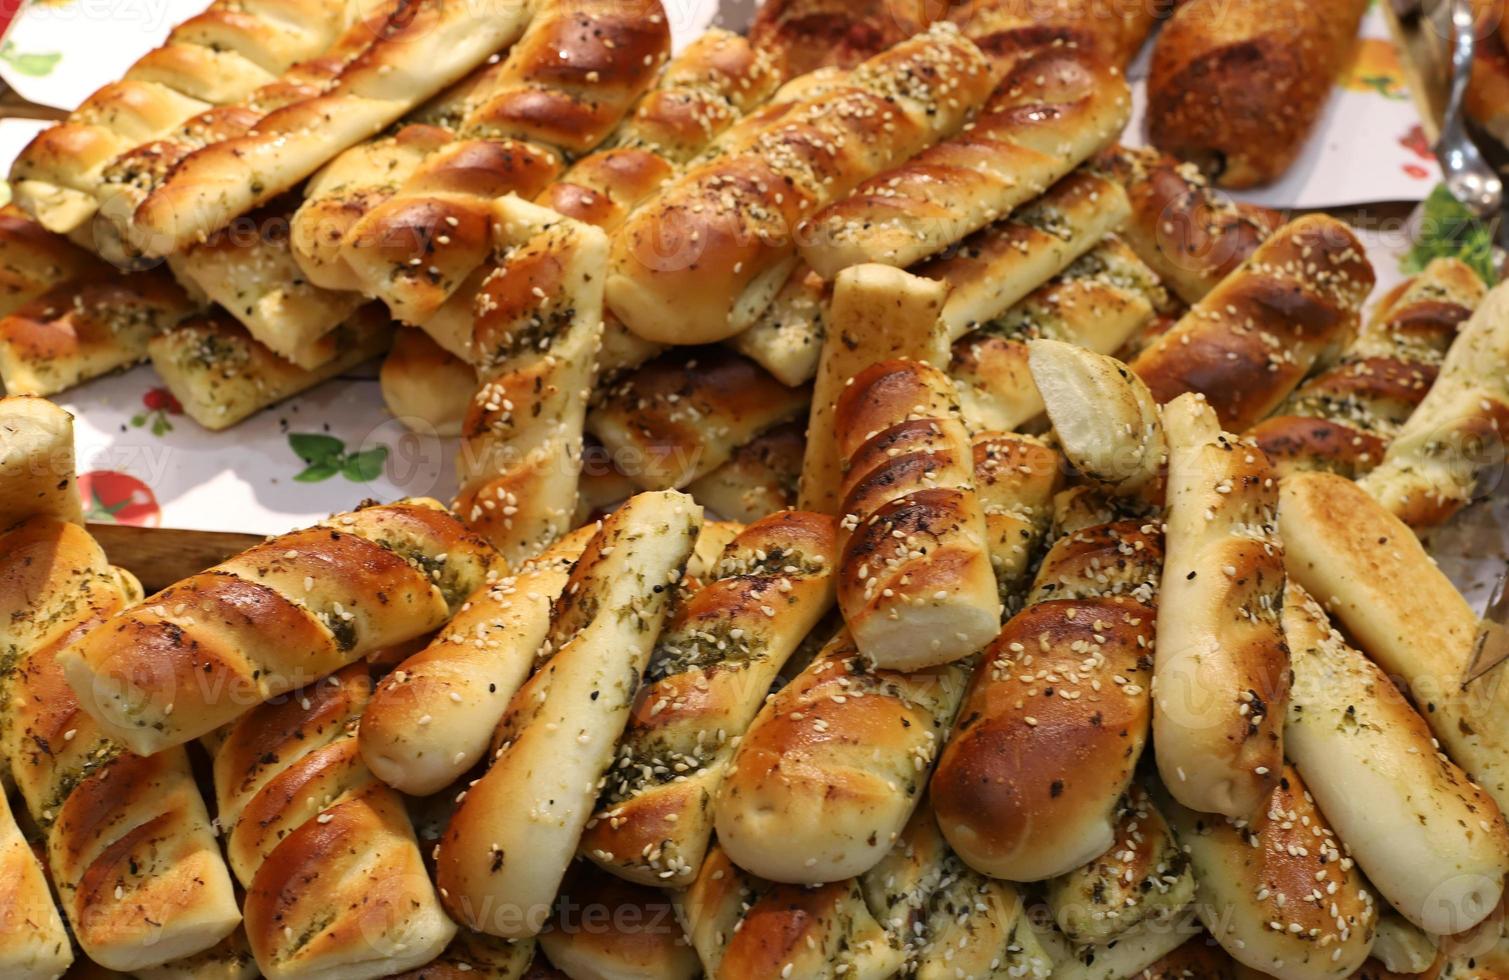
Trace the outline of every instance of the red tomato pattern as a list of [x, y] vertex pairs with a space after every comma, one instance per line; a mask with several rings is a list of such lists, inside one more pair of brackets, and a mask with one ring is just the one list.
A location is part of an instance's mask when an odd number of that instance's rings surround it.
[[128, 474], [114, 471], [92, 471], [78, 476], [77, 485], [83, 501], [86, 519], [90, 521], [148, 527], [161, 526], [161, 511], [154, 493], [144, 482]]

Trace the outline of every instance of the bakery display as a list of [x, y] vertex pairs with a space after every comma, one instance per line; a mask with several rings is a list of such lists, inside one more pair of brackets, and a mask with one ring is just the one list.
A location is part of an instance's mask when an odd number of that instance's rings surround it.
[[[768, 0], [747, 37], [718, 27], [671, 45], [681, 26], [656, 0], [215, 4], [25, 149], [12, 170], [18, 207], [0, 211], [0, 450], [0, 934], [0, 976], [166, 980], [974, 978], [1484, 978], [1502, 975], [1509, 848], [1509, 689], [1490, 675], [1463, 686], [1479, 620], [1416, 535], [1463, 511], [1502, 460], [1509, 291], [1442, 257], [1365, 309], [1378, 272], [1346, 221], [1242, 205], [1214, 189], [1276, 179], [1300, 149], [1360, 15], [1360, 4], [867, 3]], [[199, 427], [217, 431], [377, 357], [387, 412], [421, 436], [458, 436], [456, 499], [371, 500], [235, 553], [149, 596], [83, 523], [70, 414], [40, 398], [144, 360]], [[1123, 71], [1160, 20], [1149, 93], [1154, 150], [1121, 146], [1133, 99]]]

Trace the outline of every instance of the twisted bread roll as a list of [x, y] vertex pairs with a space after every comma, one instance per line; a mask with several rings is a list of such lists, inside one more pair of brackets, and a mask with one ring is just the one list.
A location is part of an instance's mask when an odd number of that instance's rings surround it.
[[74, 959], [70, 941], [37, 857], [17, 826], [4, 793], [0, 792], [0, 959], [0, 971], [13, 980], [50, 980], [63, 974]]
[[867, 265], [843, 271], [834, 285], [808, 423], [799, 499], [803, 509], [835, 514], [841, 502], [844, 460], [835, 436], [835, 413], [837, 401], [855, 376], [877, 362], [897, 358], [926, 362], [940, 368], [947, 362], [947, 339], [939, 317], [948, 291], [944, 284], [885, 266]]
[[795, 387], [812, 380], [816, 374], [826, 328], [826, 283], [809, 269], [799, 263], [767, 307], [750, 327], [729, 339], [728, 343], [736, 350], [758, 363], [784, 384]]
[[422, 330], [409, 329], [396, 331], [392, 348], [384, 359], [379, 377], [384, 403], [389, 412], [412, 429], [423, 432], [425, 427], [442, 437], [460, 436], [463, 421], [476, 381], [476, 373], [471, 365], [443, 348]]
[[909, 673], [875, 668], [843, 632], [761, 709], [738, 747], [714, 811], [719, 844], [737, 865], [770, 880], [806, 884], [840, 881], [869, 869], [887, 853], [915, 808], [935, 756], [962, 697], [969, 668], [959, 662]]
[[1131, 207], [1131, 218], [1122, 231], [1123, 237], [1168, 287], [1186, 303], [1196, 304], [1245, 261], [1283, 222], [1279, 212], [1253, 205], [1237, 203], [1213, 190], [1199, 169], [1152, 150], [1119, 147], [1109, 155], [1109, 168], [1124, 185]]
[[52, 403], [40, 398], [19, 395], [0, 399], [0, 435], [4, 436], [0, 451], [0, 532], [24, 519], [34, 515], [83, 524], [82, 509], [76, 486], [74, 467], [74, 441], [71, 415]]
[[1293, 474], [1282, 483], [1279, 524], [1286, 545], [1285, 564], [1290, 577], [1329, 608], [1359, 647], [1412, 697], [1448, 756], [1495, 799], [1501, 811], [1509, 812], [1509, 733], [1496, 721], [1509, 706], [1509, 686], [1484, 680], [1462, 689], [1460, 682], [1472, 658], [1478, 621], [1475, 612], [1423, 549], [1414, 533], [1357, 485], [1333, 474]]
[[0, 208], [0, 316], [8, 316], [22, 305], [56, 285], [97, 269], [94, 259], [85, 251], [62, 236], [52, 233], [12, 204]]
[[751, 325], [785, 282], [795, 263], [794, 233], [802, 218], [929, 144], [954, 132], [987, 95], [990, 83], [980, 52], [953, 31], [936, 28], [876, 56], [849, 75], [843, 89], [796, 103], [775, 120], [674, 181], [649, 204], [630, 216], [615, 239], [608, 281], [608, 306], [634, 333], [656, 342], [695, 343], [722, 340]]
[[1204, 394], [1228, 430], [1240, 433], [1273, 411], [1315, 365], [1348, 343], [1356, 332], [1362, 303], [1375, 282], [1364, 249], [1346, 225], [1321, 214], [1299, 218], [1278, 230], [1172, 328], [1147, 347], [1129, 364], [1162, 403], [1190, 390]]
[[630, 478], [643, 489], [681, 488], [728, 461], [736, 449], [764, 431], [807, 412], [809, 399], [807, 390], [787, 388], [755, 364], [723, 346], [675, 349], [640, 367], [601, 393], [586, 420], [588, 430], [608, 448]]
[[123, 611], [58, 657], [69, 683], [103, 730], [137, 752], [151, 753], [189, 741], [239, 717], [247, 709], [356, 661], [370, 651], [401, 643], [437, 629], [473, 591], [503, 568], [495, 552], [434, 501], [418, 498], [339, 515], [319, 525], [272, 539], [157, 594], [151, 601]]
[[395, 335], [391, 323], [378, 307], [366, 306], [346, 323], [328, 334], [324, 342], [334, 349], [334, 356], [315, 370], [300, 369], [255, 340], [244, 328], [215, 313], [186, 321], [151, 339], [146, 346], [155, 371], [192, 419], [212, 432], [229, 428], [263, 409], [343, 373], [385, 351]]
[[461, 487], [455, 508], [512, 562], [535, 553], [568, 531], [575, 510], [586, 403], [591, 384], [593, 352], [602, 331], [602, 264], [608, 244], [601, 231], [510, 196], [496, 203], [505, 244], [511, 248], [502, 262], [488, 273], [478, 298], [475, 338], [480, 384], [463, 423], [463, 448], [457, 462]]
[[1373, 319], [1335, 365], [1304, 382], [1275, 415], [1257, 424], [1250, 433], [1282, 473], [1295, 469], [1329, 469], [1357, 479], [1381, 463], [1388, 446], [1430, 390], [1449, 346], [1486, 291], [1473, 269], [1453, 258], [1434, 259], [1422, 274], [1401, 285], [1383, 300]]
[[616, 875], [647, 885], [684, 888], [698, 874], [713, 832], [713, 806], [740, 740], [788, 659], [832, 604], [836, 530], [832, 517], [787, 510], [755, 523], [737, 536], [707, 572], [708, 582], [681, 603], [658, 640], [649, 671], [594, 815], [581, 841], [581, 854]]
[[1063, 466], [1059, 452], [1041, 440], [1025, 434], [983, 433], [974, 437], [972, 446], [975, 488], [985, 515], [987, 545], [1003, 609], [1014, 612], [1019, 605], [1040, 546], [1050, 528], [1053, 498], [1059, 487]]
[[534, 13], [534, 7], [516, 0], [497, 0], [479, 7], [446, 5], [428, 1], [403, 8], [384, 31], [318, 95], [291, 103], [265, 116], [246, 135], [210, 144], [179, 160], [169, 175], [136, 207], [125, 233], [127, 240], [149, 257], [170, 254], [226, 225], [232, 219], [286, 192], [344, 149], [375, 134], [518, 38]]
[[[1038, 926], [1036, 938], [1053, 960], [1052, 980], [1151, 980], [1158, 975], [1151, 972], [1153, 967], [1191, 937], [1200, 935], [1200, 924], [1193, 910], [1186, 910], [1170, 922], [1145, 923], [1128, 929], [1109, 944], [1075, 947], [1053, 928]], [[1202, 980], [1216, 980], [1219, 974], [1208, 978], [1203, 974], [1194, 974]]]
[[366, 770], [358, 754], [355, 727], [372, 689], [364, 665], [352, 665], [279, 701], [254, 708], [235, 722], [214, 757], [214, 782], [231, 865], [247, 889], [245, 909], [247, 935], [261, 973], [268, 978], [371, 978], [422, 965], [439, 955], [455, 935], [430, 882], [400, 797]]
[[1298, 586], [1291, 584], [1284, 598], [1283, 623], [1291, 650], [1295, 678], [1286, 726], [1286, 749], [1359, 864], [1383, 897], [1410, 922], [1433, 934], [1454, 934], [1473, 927], [1492, 912], [1502, 894], [1509, 865], [1509, 831], [1493, 800], [1438, 750], [1424, 720], [1399, 696], [1384, 672], [1351, 647], [1332, 628], [1323, 610]]
[[491, 582], [467, 598], [450, 622], [425, 649], [406, 659], [378, 685], [363, 715], [359, 743], [364, 761], [381, 780], [410, 795], [427, 796], [452, 784], [483, 758], [493, 733], [515, 693], [523, 685], [548, 634], [551, 607], [565, 587], [570, 571], [597, 530], [590, 525], [572, 533], [507, 577]]
[[799, 479], [805, 442], [802, 422], [790, 422], [772, 428], [734, 450], [729, 461], [686, 486], [687, 492], [711, 511], [748, 523], [778, 511], [796, 507], [796, 487]]
[[813, 887], [766, 883], [735, 866], [717, 845], [709, 853], [698, 878], [677, 898], [679, 914], [709, 980], [761, 980], [772, 977], [842, 977], [848, 980], [884, 980], [895, 975], [904, 963], [901, 951], [893, 946], [866, 904], [858, 880], [850, 879]]
[[668, 892], [631, 883], [580, 864], [562, 886], [557, 912], [549, 928], [539, 936], [539, 947], [552, 964], [574, 980], [694, 980], [701, 975], [700, 965], [678, 922], [672, 898]]
[[959, 134], [940, 143], [893, 170], [881, 172], [804, 223], [802, 258], [825, 279], [850, 266], [872, 261], [903, 267], [937, 252], [1026, 203], [1115, 139], [1127, 122], [1131, 106], [1130, 93], [1119, 72], [1068, 48], [1050, 47], [1026, 57], [1008, 71], [977, 117]]
[[1330, 94], [1335, 65], [1345, 58], [1367, 5], [1363, 0], [1345, 0], [1329, 3], [1192, 0], [1180, 4], [1156, 41], [1148, 83], [1148, 134], [1154, 145], [1198, 166], [1223, 186], [1241, 189], [1279, 179], [1296, 158]]
[[87, 715], [64, 679], [60, 653], [141, 596], [137, 584], [108, 566], [102, 551], [81, 527], [38, 515], [0, 536], [0, 648], [11, 652], [3, 680], [6, 711], [0, 715], [0, 746], [30, 815], [46, 836], [48, 868], [74, 935], [89, 958], [111, 969], [130, 971], [155, 966], [208, 949], [229, 934], [241, 920], [230, 881], [184, 751], [173, 747], [148, 759], [129, 754]]
[[1167, 547], [1157, 631], [1155, 739], [1157, 766], [1171, 794], [1187, 806], [1236, 818], [1252, 817], [1276, 784], [1283, 761], [1283, 721], [1290, 683], [1289, 659], [1280, 621], [1284, 579], [1283, 547], [1277, 533], [1278, 486], [1271, 467], [1259, 448], [1221, 431], [1213, 410], [1195, 395], [1185, 395], [1165, 407], [1163, 414], [1169, 448], [1166, 524]]
[[1152, 271], [1118, 238], [1110, 236], [1019, 302], [953, 343], [949, 372], [959, 393], [964, 418], [971, 429], [1013, 431], [1039, 417], [1045, 406], [1029, 367], [1029, 343], [1037, 339], [1063, 341], [1093, 353], [1108, 354], [1117, 350], [1153, 317], [1168, 300]]
[[496, 751], [491, 769], [467, 790], [437, 849], [437, 877], [446, 906], [467, 925], [489, 934], [517, 938], [539, 933], [563, 876], [574, 855], [631, 710], [634, 696], [667, 613], [672, 588], [682, 576], [701, 522], [700, 508], [680, 493], [642, 493], [606, 519], [575, 568], [555, 610], [544, 661], [514, 697], [495, 737]]
[[1219, 944], [1238, 962], [1281, 980], [1314, 980], [1349, 977], [1368, 957], [1379, 912], [1368, 884], [1294, 769], [1285, 765], [1275, 787], [1249, 817], [1240, 819], [1193, 812], [1165, 795], [1154, 797], [1173, 826], [1177, 838], [1192, 867], [1198, 891], [1194, 909]]
[[51, 395], [110, 372], [131, 366], [145, 359], [150, 339], [194, 312], [198, 306], [162, 270], [127, 275], [113, 270], [96, 270], [65, 281], [33, 298], [0, 321], [0, 380], [11, 394]]
[[855, 377], [839, 397], [834, 413], [836, 442], [846, 468], [843, 491], [838, 602], [858, 649], [882, 669], [914, 670], [970, 657], [994, 637], [1000, 626], [1002, 608], [992, 571], [982, 504], [974, 486], [973, 453], [946, 375], [923, 362], [895, 360], [876, 363]]
[[1509, 355], [1509, 290], [1499, 286], [1489, 291], [1447, 352], [1433, 386], [1391, 444], [1381, 465], [1363, 478], [1361, 485], [1411, 527], [1430, 527], [1444, 522], [1471, 500], [1481, 475], [1503, 463], [1505, 434], [1509, 429], [1509, 383], [1500, 367]]
[[932, 18], [925, 13], [915, 15], [901, 5], [880, 0], [772, 0], [759, 6], [749, 30], [750, 39], [758, 48], [774, 52], [787, 76], [798, 76], [829, 67], [850, 68], [923, 30]]

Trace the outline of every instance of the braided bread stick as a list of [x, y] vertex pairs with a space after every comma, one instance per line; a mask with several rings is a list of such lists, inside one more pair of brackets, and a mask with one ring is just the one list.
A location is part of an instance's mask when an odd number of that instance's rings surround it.
[[1014, 613], [1030, 580], [1032, 567], [1051, 524], [1054, 497], [1059, 487], [1063, 468], [1060, 453], [1042, 440], [1030, 435], [986, 432], [975, 436], [972, 444], [975, 488], [984, 512], [989, 554], [1003, 608]]
[[1130, 364], [1162, 404], [1188, 391], [1203, 393], [1227, 430], [1241, 433], [1273, 411], [1313, 367], [1344, 347], [1356, 333], [1362, 304], [1375, 281], [1363, 247], [1345, 224], [1323, 215], [1309, 215], [1291, 222], [1272, 234], [1242, 265], [1189, 311], [1174, 327], [1140, 352]]
[[751, 326], [728, 340], [728, 344], [763, 367], [785, 385], [798, 386], [811, 380], [816, 375], [824, 337], [827, 300], [825, 282], [807, 267], [799, 264], [765, 310]]
[[1286, 725], [1286, 752], [1307, 778], [1311, 791], [1374, 886], [1401, 915], [1422, 929], [1437, 935], [1463, 932], [1488, 917], [1502, 895], [1509, 866], [1509, 831], [1492, 797], [1470, 782], [1462, 770], [1440, 753], [1424, 720], [1400, 696], [1385, 673], [1335, 633], [1323, 610], [1299, 586], [1288, 585], [1282, 618], [1291, 651], [1295, 678]]
[[495, 552], [434, 501], [418, 498], [341, 514], [315, 527], [273, 538], [116, 615], [58, 658], [70, 682], [103, 730], [136, 751], [150, 753], [191, 740], [231, 721], [258, 703], [311, 682], [376, 650], [401, 643], [435, 630], [502, 565]]
[[93, 257], [63, 236], [52, 233], [12, 203], [0, 208], [0, 316], [8, 316], [25, 303], [55, 286], [98, 268]]
[[713, 833], [713, 805], [738, 743], [786, 662], [832, 603], [836, 534], [832, 517], [788, 510], [755, 523], [736, 537], [709, 571], [707, 583], [680, 604], [658, 640], [649, 671], [594, 816], [581, 842], [581, 854], [615, 874], [650, 886], [685, 887], [697, 874]]
[[569, 573], [596, 530], [589, 526], [570, 534], [510, 575], [488, 584], [470, 596], [447, 625], [426, 648], [405, 660], [379, 684], [363, 716], [359, 744], [366, 763], [381, 780], [408, 794], [425, 797], [450, 785], [483, 759], [495, 728], [516, 691], [523, 685], [548, 634], [551, 607], [567, 583]]
[[0, 972], [14, 980], [50, 980], [63, 974], [74, 959], [70, 941], [37, 857], [17, 826], [4, 792], [0, 792]]
[[659, 342], [696, 343], [723, 340], [752, 324], [785, 282], [796, 261], [794, 234], [802, 218], [925, 146], [954, 132], [988, 93], [990, 81], [980, 52], [951, 29], [936, 28], [885, 51], [850, 73], [841, 89], [796, 103], [775, 120], [679, 178], [629, 218], [614, 241], [607, 289], [609, 307], [636, 335]]
[[198, 305], [161, 269], [126, 275], [113, 269], [95, 269], [63, 282], [27, 302], [0, 321], [0, 380], [11, 394], [52, 395], [99, 376], [134, 365], [147, 357], [150, 339], [194, 312]]
[[1499, 286], [1489, 291], [1446, 354], [1434, 384], [1388, 448], [1381, 465], [1363, 477], [1360, 485], [1410, 526], [1421, 528], [1439, 525], [1471, 501], [1481, 476], [1503, 464], [1505, 435], [1509, 430], [1509, 387], [1502, 366], [1509, 358], [1509, 289]]
[[380, 308], [367, 305], [321, 341], [333, 350], [333, 356], [314, 369], [303, 369], [278, 356], [238, 325], [215, 313], [189, 320], [152, 338], [147, 347], [155, 372], [193, 420], [212, 432], [229, 428], [270, 406], [356, 367], [386, 351], [394, 335], [392, 325]]
[[269, 978], [373, 978], [424, 964], [441, 954], [457, 930], [441, 909], [400, 797], [369, 772], [359, 756], [355, 727], [372, 689], [364, 666], [357, 663], [282, 699], [255, 707], [234, 724], [214, 756], [214, 782], [231, 865], [246, 888], [246, 933], [262, 974]]
[[712, 512], [749, 523], [776, 512], [796, 507], [796, 489], [800, 474], [805, 441], [802, 422], [790, 422], [770, 429], [734, 450], [728, 462], [687, 485], [685, 490]]
[[868, 870], [887, 853], [915, 809], [934, 758], [962, 697], [969, 667], [957, 662], [909, 673], [874, 668], [845, 632], [832, 640], [802, 672], [763, 706], [740, 743], [714, 808], [719, 844], [737, 865], [769, 880], [803, 884], [836, 882]]
[[141, 595], [138, 586], [109, 567], [100, 548], [81, 527], [40, 516], [26, 520], [0, 536], [0, 650], [7, 651], [3, 694], [7, 708], [0, 718], [0, 745], [29, 814], [46, 836], [48, 869], [75, 937], [88, 957], [108, 968], [127, 971], [155, 966], [208, 949], [229, 934], [241, 920], [231, 883], [184, 751], [173, 747], [148, 759], [132, 755], [109, 738], [84, 710], [64, 679], [60, 653]]
[[1430, 390], [1440, 365], [1461, 327], [1485, 293], [1482, 282], [1471, 268], [1456, 259], [1440, 258], [1383, 300], [1373, 319], [1335, 365], [1303, 382], [1276, 414], [1258, 423], [1250, 433], [1282, 474], [1291, 470], [1325, 468], [1356, 479], [1382, 463], [1385, 450]]
[[61, 408], [41, 398], [17, 395], [0, 399], [0, 514], [0, 532], [28, 517], [39, 514], [58, 520], [83, 524], [82, 510], [75, 479], [72, 417]]
[[1236, 818], [1191, 811], [1163, 793], [1154, 794], [1191, 865], [1198, 889], [1194, 909], [1217, 942], [1238, 962], [1280, 980], [1319, 980], [1349, 977], [1367, 959], [1380, 911], [1367, 882], [1293, 767], [1284, 765], [1272, 789], [1248, 817]]
[[1288, 653], [1279, 621], [1284, 583], [1283, 548], [1277, 533], [1278, 482], [1262, 450], [1221, 430], [1213, 409], [1195, 395], [1184, 395], [1164, 407], [1163, 416], [1169, 447], [1166, 523], [1167, 549], [1157, 633], [1155, 739], [1157, 766], [1171, 794], [1187, 806], [1236, 818], [1252, 817], [1275, 786], [1283, 762], [1282, 733], [1290, 679]]
[[1124, 186], [1131, 206], [1131, 218], [1121, 232], [1125, 240], [1175, 294], [1187, 304], [1197, 304], [1254, 252], [1284, 222], [1279, 212], [1248, 204], [1236, 203], [1214, 190], [1199, 169], [1152, 150], [1118, 147], [1108, 155], [1109, 169]]
[[1131, 95], [1120, 73], [1068, 48], [1050, 47], [1026, 57], [1008, 71], [978, 115], [964, 130], [892, 170], [879, 173], [841, 200], [816, 213], [803, 225], [801, 257], [825, 279], [852, 265], [875, 262], [904, 267], [937, 252], [1025, 204], [1116, 138], [1129, 119]]
[[764, 980], [771, 977], [843, 978], [847, 980], [885, 980], [896, 975], [905, 960], [873, 916], [856, 879], [836, 881], [812, 888], [766, 882], [738, 868], [717, 844], [709, 852], [700, 874], [676, 900], [686, 932], [709, 980]]
[[492, 768], [468, 788], [437, 849], [437, 877], [446, 906], [466, 925], [491, 935], [519, 938], [539, 933], [567, 867], [571, 863], [625, 726], [652, 649], [667, 614], [673, 587], [683, 574], [702, 520], [700, 509], [682, 493], [666, 491], [638, 495], [606, 519], [577, 564], [556, 606], [543, 663], [513, 698], [495, 736]]
[[500, 233], [509, 250], [488, 274], [478, 298], [475, 337], [480, 384], [463, 423], [463, 443], [457, 466], [461, 486], [456, 509], [512, 562], [537, 552], [569, 530], [575, 509], [586, 404], [592, 378], [593, 353], [602, 331], [602, 265], [608, 244], [602, 231], [510, 196], [497, 202]]
[[1044, 401], [1029, 367], [1029, 350], [1035, 340], [1064, 341], [1076, 348], [1104, 355], [1119, 349], [1137, 330], [1149, 323], [1167, 298], [1153, 273], [1117, 238], [1112, 235], [1019, 302], [954, 343], [948, 371], [957, 388], [966, 425], [977, 431], [1014, 431], [1043, 414]]

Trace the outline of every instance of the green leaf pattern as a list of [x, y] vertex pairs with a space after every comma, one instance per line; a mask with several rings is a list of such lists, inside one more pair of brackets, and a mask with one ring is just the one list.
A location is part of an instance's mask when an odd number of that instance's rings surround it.
[[363, 451], [349, 452], [344, 442], [336, 437], [319, 433], [291, 433], [288, 437], [290, 447], [306, 467], [292, 478], [296, 481], [306, 483], [322, 482], [339, 474], [350, 482], [367, 483], [377, 479], [382, 473], [389, 451], [387, 445], [379, 445]]
[[1455, 257], [1467, 264], [1490, 286], [1498, 282], [1492, 227], [1477, 219], [1442, 185], [1437, 185], [1425, 202], [1418, 235], [1413, 246], [1400, 262], [1401, 271], [1410, 274], [1418, 274], [1436, 257]]
[[19, 52], [12, 41], [0, 42], [0, 61], [9, 65], [22, 74], [34, 77], [44, 77], [52, 73], [63, 56], [60, 52], [39, 53], [35, 52]]

